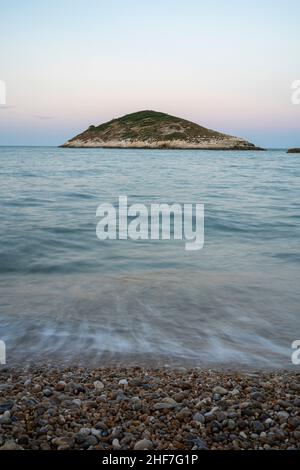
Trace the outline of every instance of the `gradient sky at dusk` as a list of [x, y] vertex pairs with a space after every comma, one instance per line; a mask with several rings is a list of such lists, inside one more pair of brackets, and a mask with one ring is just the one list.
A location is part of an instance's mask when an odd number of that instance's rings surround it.
[[0, 106], [0, 145], [58, 145], [90, 125], [100, 123], [121, 115], [143, 109], [153, 109], [184, 117], [210, 128], [243, 137], [261, 146], [274, 147], [300, 146], [300, 106], [291, 103], [292, 82], [300, 78], [300, 0], [212, 0], [208, 1], [194, 0], [113, 0], [109, 2], [100, 0], [9, 0], [0, 0], [0, 79], [6, 82], [7, 106]]

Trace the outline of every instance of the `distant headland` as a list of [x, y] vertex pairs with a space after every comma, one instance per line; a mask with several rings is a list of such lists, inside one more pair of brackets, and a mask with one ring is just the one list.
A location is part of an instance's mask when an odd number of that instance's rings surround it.
[[129, 114], [112, 120], [97, 126], [92, 125], [86, 130], [80, 134], [72, 138], [60, 147], [73, 148], [94, 148], [98, 147], [113, 148], [178, 149], [231, 150], [263, 150], [242, 138], [235, 137], [211, 130], [184, 119], [160, 112], [146, 110]]
[[289, 149], [288, 149], [287, 153], [300, 153], [300, 148], [291, 148]]

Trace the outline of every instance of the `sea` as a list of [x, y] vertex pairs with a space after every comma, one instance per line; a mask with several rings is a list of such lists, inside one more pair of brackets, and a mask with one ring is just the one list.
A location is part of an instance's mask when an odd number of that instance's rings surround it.
[[[248, 151], [161, 150], [131, 149], [67, 149], [51, 147], [0, 147], [0, 340], [6, 346], [6, 364], [52, 361], [102, 365], [110, 361], [136, 364], [140, 362], [189, 364], [201, 367], [225, 367], [292, 368], [293, 341], [300, 340], [300, 159], [297, 154], [287, 154], [286, 150]], [[149, 206], [154, 203], [204, 204], [204, 247], [199, 250], [187, 251], [183, 240], [98, 239], [96, 235], [97, 220], [96, 213], [99, 204], [108, 203], [116, 207], [119, 196], [127, 196], [129, 204], [140, 203]]]

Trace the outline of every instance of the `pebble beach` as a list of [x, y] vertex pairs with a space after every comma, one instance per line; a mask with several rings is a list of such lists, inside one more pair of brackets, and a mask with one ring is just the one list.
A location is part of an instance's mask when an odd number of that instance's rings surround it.
[[157, 368], [149, 367], [104, 367], [91, 369], [77, 366], [37, 366], [0, 368], [0, 450], [128, 450], [198, 450], [221, 449], [243, 450], [300, 449], [300, 375], [292, 371], [221, 371], [209, 369], [162, 366]]

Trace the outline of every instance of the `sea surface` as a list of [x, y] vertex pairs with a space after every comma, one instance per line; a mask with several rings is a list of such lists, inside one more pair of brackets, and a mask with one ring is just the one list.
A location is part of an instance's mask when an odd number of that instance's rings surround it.
[[[145, 358], [154, 361], [160, 357], [166, 362], [174, 360], [215, 367], [226, 365], [287, 368], [291, 366], [291, 343], [300, 337], [300, 158], [283, 150], [258, 152], [179, 150], [89, 149], [65, 149], [50, 147], [1, 147], [0, 153], [0, 338], [6, 342], [6, 363], [56, 359], [60, 361], [79, 360], [100, 364], [108, 358], [120, 360]], [[127, 195], [129, 203], [205, 203], [205, 242], [202, 251], [186, 251], [183, 240], [98, 240], [96, 236], [96, 208], [102, 202], [116, 204], [120, 195]]]

